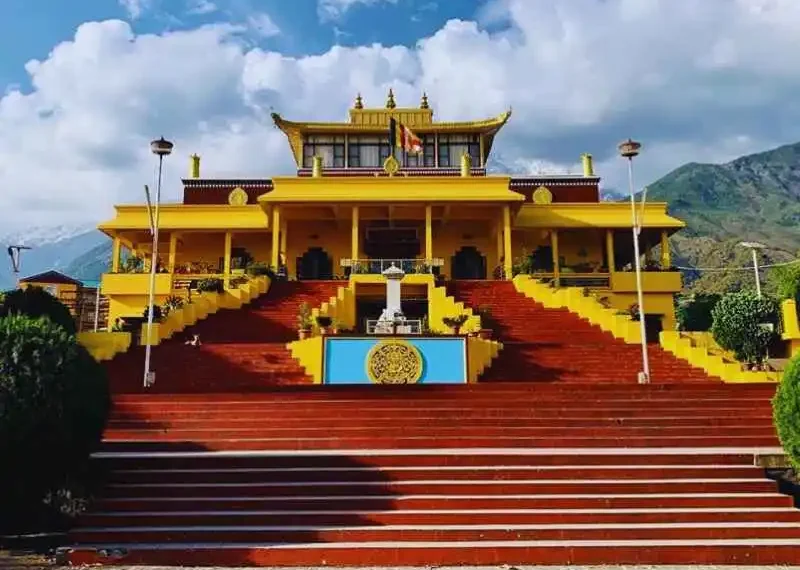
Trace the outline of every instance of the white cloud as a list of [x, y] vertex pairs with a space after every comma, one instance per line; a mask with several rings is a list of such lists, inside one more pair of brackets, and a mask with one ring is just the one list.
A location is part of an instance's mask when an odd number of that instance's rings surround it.
[[187, 9], [188, 13], [196, 15], [203, 15], [213, 13], [218, 10], [218, 6], [213, 2], [209, 0], [188, 0]]
[[268, 14], [264, 13], [257, 13], [248, 17], [248, 25], [255, 33], [263, 38], [272, 37], [278, 35], [281, 31]]
[[150, 8], [152, 0], [118, 0], [118, 2], [125, 10], [130, 18], [134, 20], [140, 18], [145, 11]]
[[371, 6], [383, 3], [396, 4], [398, 0], [318, 0], [317, 11], [320, 20], [324, 22], [327, 21], [340, 19], [345, 13], [356, 5]]
[[795, 0], [706, 0], [700, 3], [665, 0], [577, 0], [555, 4], [525, 0], [504, 0], [491, 6], [494, 22], [508, 22], [508, 29], [489, 34], [474, 22], [453, 20], [414, 47], [369, 45], [355, 48], [334, 47], [320, 55], [295, 57], [248, 47], [240, 38], [241, 28], [220, 25], [160, 35], [136, 35], [122, 20], [83, 24], [72, 41], [57, 45], [46, 59], [27, 64], [33, 88], [28, 93], [9, 87], [0, 99], [0, 174], [5, 208], [0, 209], [0, 227], [74, 223], [108, 217], [112, 203], [142, 201], [142, 184], [152, 183], [155, 163], [147, 143], [162, 134], [176, 143], [176, 153], [167, 160], [166, 196], [177, 200], [190, 153], [202, 154], [205, 176], [269, 176], [293, 171], [293, 162], [284, 136], [270, 125], [271, 107], [292, 119], [344, 120], [357, 91], [369, 106], [382, 106], [391, 85], [399, 105], [416, 106], [425, 89], [439, 120], [484, 118], [513, 107], [512, 119], [494, 143], [503, 163], [517, 172], [547, 168], [576, 170], [580, 152], [594, 153], [597, 171], [611, 188], [624, 185], [624, 163], [615, 154], [618, 141], [631, 136], [644, 142], [643, 153], [637, 160], [637, 180], [644, 184], [687, 161], [716, 161], [800, 139], [800, 75], [794, 55], [800, 51], [800, 3]]

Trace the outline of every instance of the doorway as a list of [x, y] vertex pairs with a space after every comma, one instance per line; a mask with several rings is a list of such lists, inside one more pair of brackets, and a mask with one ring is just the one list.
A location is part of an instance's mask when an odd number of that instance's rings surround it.
[[323, 248], [319, 247], [315, 247], [307, 250], [301, 257], [297, 258], [297, 263], [296, 272], [298, 280], [329, 280], [333, 279], [333, 262], [331, 258]]
[[486, 279], [487, 275], [487, 268], [486, 257], [482, 255], [476, 247], [472, 246], [463, 246], [451, 259], [451, 279], [458, 279], [471, 280], [480, 279]]

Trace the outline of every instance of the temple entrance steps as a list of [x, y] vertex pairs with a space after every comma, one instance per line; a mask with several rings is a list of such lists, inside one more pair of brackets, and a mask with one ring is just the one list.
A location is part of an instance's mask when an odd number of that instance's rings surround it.
[[774, 385], [727, 385], [709, 382], [642, 386], [617, 384], [485, 384], [454, 386], [292, 387], [259, 394], [118, 395], [103, 447], [93, 459], [108, 468], [108, 486], [72, 532], [70, 562], [163, 565], [368, 566], [546, 564], [800, 564], [800, 512], [755, 463], [754, 454], [778, 451], [769, 407]]
[[[448, 293], [474, 310], [485, 306], [489, 311], [488, 318], [482, 316], [483, 326], [493, 329], [494, 337], [503, 343], [504, 349], [479, 381], [562, 382], [637, 382], [637, 374], [641, 369], [641, 345], [628, 344], [565, 309], [549, 309], [518, 292], [510, 281], [476, 281], [450, 281], [447, 285]], [[686, 382], [705, 382], [716, 379], [665, 351], [655, 343], [648, 346], [651, 370], [651, 381], [655, 383]]]
[[[301, 303], [308, 303], [311, 308], [317, 307], [335, 295], [342, 281], [303, 281], [297, 282], [275, 281], [267, 293], [241, 309], [221, 310], [152, 349], [152, 369], [156, 371], [156, 383], [146, 391], [158, 393], [196, 393], [250, 391], [264, 390], [276, 385], [304, 384], [312, 382], [300, 365], [294, 360], [285, 345], [297, 337], [297, 318]], [[144, 347], [136, 347], [106, 363], [113, 393], [142, 393]], [[199, 335], [202, 346], [189, 346], [184, 343], [195, 334]]]

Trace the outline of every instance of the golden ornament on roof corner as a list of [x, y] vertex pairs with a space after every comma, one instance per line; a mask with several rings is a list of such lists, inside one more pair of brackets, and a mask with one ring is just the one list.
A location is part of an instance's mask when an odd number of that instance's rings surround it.
[[362, 97], [360, 93], [358, 93], [356, 98], [355, 100], [354, 109], [363, 109], [363, 101]]
[[366, 361], [366, 373], [371, 382], [379, 384], [410, 384], [418, 382], [423, 372], [423, 360], [418, 350], [408, 342], [396, 340], [378, 342], [368, 353]]
[[228, 196], [228, 201], [229, 205], [236, 206], [242, 206], [248, 204], [248, 195], [241, 187], [237, 187], [230, 192]]
[[394, 109], [396, 108], [396, 104], [394, 98], [393, 90], [390, 87], [388, 94], [386, 106], [386, 108], [390, 109]]
[[533, 202], [540, 205], [551, 204], [553, 198], [552, 193], [548, 188], [544, 186], [540, 186], [533, 192], [532, 197]]
[[427, 96], [428, 95], [424, 92], [421, 99], [420, 106], [421, 109], [429, 109], [429, 104]]

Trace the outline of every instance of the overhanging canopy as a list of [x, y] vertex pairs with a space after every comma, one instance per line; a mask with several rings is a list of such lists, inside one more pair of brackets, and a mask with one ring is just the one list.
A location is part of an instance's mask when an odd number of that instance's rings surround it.
[[[602, 228], [609, 229], [632, 227], [630, 204], [601, 202], [590, 204], [563, 204], [559, 203], [543, 205], [526, 204], [519, 210], [513, 223], [514, 228]], [[667, 214], [667, 204], [659, 202], [645, 204], [641, 221], [644, 228], [653, 228], [675, 230], [685, 227], [685, 223]], [[642, 212], [637, 203], [637, 216]]]

